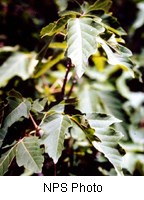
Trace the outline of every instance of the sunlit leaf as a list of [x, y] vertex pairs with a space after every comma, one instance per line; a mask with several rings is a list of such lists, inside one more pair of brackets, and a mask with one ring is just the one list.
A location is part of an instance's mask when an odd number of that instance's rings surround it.
[[44, 163], [44, 158], [42, 154], [42, 149], [40, 147], [39, 139], [37, 137], [33, 136], [29, 137], [26, 137], [20, 140], [18, 143], [16, 150], [16, 159], [18, 166], [23, 166], [27, 169], [33, 172], [34, 173], [38, 173], [42, 171], [43, 161]]
[[48, 116], [43, 120], [43, 121], [40, 126], [41, 128], [44, 132], [44, 134], [41, 140], [41, 143], [45, 145], [45, 149], [46, 153], [48, 153], [51, 158], [53, 159], [54, 163], [57, 163], [58, 160], [61, 155], [64, 148], [64, 143], [65, 135], [68, 130], [68, 129], [71, 125], [71, 123], [68, 117], [64, 115], [60, 114], [53, 114]]
[[28, 53], [30, 54], [19, 52], [15, 52], [17, 53], [12, 54], [3, 64], [0, 68], [0, 87], [4, 87], [8, 82], [11, 79], [15, 76], [19, 76], [20, 77], [24, 80], [28, 79], [31, 76], [38, 61], [35, 58], [35, 54], [33, 53]]
[[91, 55], [95, 53], [97, 49], [97, 45], [95, 37], [104, 31], [104, 28], [100, 25], [95, 22], [90, 18], [77, 18], [73, 19], [70, 19], [68, 22], [68, 33], [67, 37], [68, 49], [67, 55], [72, 61], [76, 68], [76, 72], [79, 77], [81, 77], [85, 71], [86, 68], [88, 64], [88, 59]]

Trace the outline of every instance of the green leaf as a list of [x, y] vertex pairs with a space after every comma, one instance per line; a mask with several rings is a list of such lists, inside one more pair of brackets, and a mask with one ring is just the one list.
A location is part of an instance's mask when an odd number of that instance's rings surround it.
[[[123, 48], [124, 53], [123, 51], [123, 53], [119, 52], [121, 53], [116, 53], [112, 51], [112, 50], [109, 46], [106, 41], [99, 37], [97, 37], [97, 41], [102, 47], [106, 53], [107, 55], [109, 65], [110, 64], [115, 66], [119, 66], [127, 71], [129, 71], [132, 76], [134, 77], [134, 74], [132, 70], [131, 69], [133, 66], [133, 64], [131, 60], [129, 59], [128, 54], [129, 54], [131, 53], [128, 53], [128, 50], [125, 49], [127, 48]], [[118, 47], [121, 48], [122, 51], [122, 46], [120, 46]], [[125, 55], [125, 51], [127, 52], [126, 54]]]
[[85, 70], [88, 65], [88, 59], [91, 55], [95, 53], [97, 49], [96, 36], [103, 32], [104, 30], [104, 28], [102, 26], [95, 22], [90, 18], [77, 18], [73, 19], [70, 19], [68, 22], [68, 31], [67, 40], [68, 46], [67, 55], [72, 61], [76, 68], [76, 72], [79, 77], [81, 77], [85, 71]]
[[86, 113], [101, 112], [100, 107], [98, 102], [99, 100], [97, 96], [96, 90], [91, 87], [91, 86], [85, 83], [81, 85], [83, 86], [78, 89], [80, 89], [78, 93], [79, 103], [78, 107], [80, 111]]
[[59, 20], [52, 23], [51, 23], [45, 27], [43, 28], [42, 29], [40, 33], [41, 38], [42, 37], [47, 36], [52, 36], [59, 33], [59, 32], [63, 31], [64, 28], [70, 18], [70, 16], [65, 16], [59, 19]]
[[102, 10], [106, 12], [108, 12], [111, 7], [112, 3], [112, 1], [110, 0], [98, 0], [92, 5], [89, 6], [89, 8], [87, 4], [87, 8], [86, 13], [88, 13], [92, 11], [98, 10]]
[[44, 158], [42, 154], [42, 149], [40, 147], [40, 143], [38, 138], [34, 136], [30, 136], [32, 137], [26, 137], [19, 141], [16, 150], [16, 160], [19, 167], [23, 166], [27, 169], [33, 172], [34, 173], [40, 173], [42, 171], [43, 161], [44, 163]]
[[43, 111], [46, 104], [48, 100], [46, 99], [48, 98], [44, 98], [42, 99], [37, 99], [33, 102], [31, 110], [34, 112], [42, 112]]
[[88, 122], [88, 121], [84, 115], [75, 115], [70, 118], [83, 132], [84, 132], [87, 138], [91, 141], [95, 141], [100, 142], [100, 140], [95, 134], [95, 130], [92, 128], [91, 127], [89, 123]]
[[97, 113], [93, 113], [91, 114], [87, 114], [86, 116], [89, 123], [91, 127], [95, 129], [95, 135], [99, 138], [101, 142], [93, 141], [92, 142], [92, 143], [96, 149], [103, 153], [107, 158], [113, 165], [118, 175], [122, 175], [122, 157], [124, 153], [124, 150], [120, 147], [119, 143], [120, 139], [124, 136], [119, 132], [116, 131], [112, 128], [108, 126], [121, 121], [112, 116], [104, 114]]
[[122, 121], [118, 119], [111, 115], [110, 115], [103, 113], [87, 113], [86, 116], [88, 120], [91, 127], [95, 127], [99, 128], [108, 127], [113, 124], [116, 123], [120, 122]]
[[130, 125], [130, 129], [129, 132], [130, 136], [134, 143], [144, 144], [144, 128], [140, 128], [133, 126], [135, 125]]
[[61, 52], [61, 53], [57, 55], [57, 56], [52, 59], [51, 58], [49, 59], [48, 60], [46, 63], [40, 64], [42, 65], [37, 67], [33, 77], [36, 78], [37, 78], [44, 74], [51, 68], [60, 61], [64, 58], [64, 52]]
[[137, 7], [139, 10], [135, 21], [132, 27], [134, 30], [139, 28], [144, 25], [144, 2], [139, 2], [138, 4], [137, 2]]
[[[10, 126], [16, 122], [22, 117], [28, 118], [29, 117], [29, 113], [31, 105], [29, 101], [26, 99], [22, 99], [19, 93], [13, 91], [10, 93], [8, 93], [12, 96], [9, 96], [7, 100], [8, 100], [8, 104], [7, 109], [8, 107], [8, 112], [4, 120], [3, 121], [2, 128], [0, 130], [0, 146], [1, 146], [4, 139], [6, 135], [7, 131]], [[15, 93], [15, 98], [14, 96]]]
[[119, 54], [121, 54], [121, 55], [129, 57], [132, 56], [132, 52], [127, 48], [122, 45], [121, 45], [117, 42], [120, 40], [121, 42], [121, 38], [116, 38], [115, 34], [112, 34], [108, 40], [106, 42], [113, 50]]
[[124, 35], [128, 35], [127, 34], [123, 28], [122, 28], [117, 20], [118, 19], [114, 17], [110, 14], [106, 14], [102, 16], [102, 22], [101, 22], [104, 27], [109, 31], [115, 34], [120, 36]]
[[4, 153], [0, 159], [0, 176], [4, 175], [8, 170], [9, 167], [16, 154], [16, 145], [14, 145], [10, 150], [5, 153]]
[[66, 9], [68, 5], [68, 0], [55, 0], [56, 4], [58, 5], [59, 11], [62, 11], [66, 10]]
[[6, 85], [10, 79], [11, 79], [15, 76], [19, 76], [20, 77], [24, 80], [28, 79], [31, 76], [38, 61], [36, 60], [35, 59], [35, 54], [33, 53], [25, 54], [27, 53], [18, 52], [13, 54], [12, 54], [3, 64], [0, 68], [0, 87], [2, 87], [6, 86]]
[[57, 162], [62, 153], [64, 146], [64, 141], [65, 135], [68, 130], [68, 129], [71, 125], [71, 123], [68, 117], [64, 115], [56, 113], [57, 114], [53, 114], [46, 117], [41, 124], [40, 127], [44, 132], [44, 134], [41, 140], [43, 141], [41, 143], [45, 145], [45, 149], [46, 153], [48, 153], [51, 158], [53, 159], [54, 163], [58, 163]]

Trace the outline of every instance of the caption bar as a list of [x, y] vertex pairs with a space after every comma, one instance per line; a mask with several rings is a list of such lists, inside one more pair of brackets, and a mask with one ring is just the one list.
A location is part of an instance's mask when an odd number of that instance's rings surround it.
[[98, 185], [95, 183], [86, 185], [81, 183], [73, 183], [69, 184], [65, 183], [58, 183], [54, 182], [56, 183], [44, 183], [44, 192], [55, 192], [59, 191], [64, 192], [81, 192], [79, 193], [84, 192], [102, 192], [103, 190], [103, 189], [102, 185]]

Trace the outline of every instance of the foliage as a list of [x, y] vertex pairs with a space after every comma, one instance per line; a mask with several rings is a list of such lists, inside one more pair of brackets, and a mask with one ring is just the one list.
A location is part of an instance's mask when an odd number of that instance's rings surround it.
[[[0, 175], [10, 175], [12, 166], [21, 171], [17, 175], [24, 175], [27, 173], [33, 175], [48, 175], [51, 167], [54, 171], [49, 175], [62, 174], [63, 169], [59, 167], [67, 166], [67, 175], [78, 175], [74, 168], [79, 168], [82, 162], [87, 162], [86, 156], [93, 158], [90, 169], [94, 163], [95, 169], [92, 175], [123, 175], [144, 174], [143, 138], [144, 120], [143, 109], [144, 97], [143, 91], [133, 91], [132, 81], [136, 81], [140, 84], [143, 80], [142, 71], [143, 64], [142, 55], [136, 54], [132, 57], [132, 53], [126, 46], [123, 37], [126, 33], [111, 12], [112, 0], [97, 1], [92, 4], [85, 2], [81, 3], [77, 2], [55, 0], [53, 4], [59, 11], [59, 18], [42, 28], [40, 35], [44, 43], [42, 49], [38, 52], [27, 50], [27, 51], [17, 46], [12, 47], [6, 45], [1, 48], [0, 87], [1, 87], [0, 108], [0, 144], [1, 148], [0, 169]], [[138, 19], [142, 15], [143, 3], [138, 3], [139, 12], [129, 31], [129, 35], [132, 37], [137, 29], [141, 27], [144, 23]], [[84, 175], [88, 173], [85, 169]], [[71, 9], [68, 8], [73, 3]]]

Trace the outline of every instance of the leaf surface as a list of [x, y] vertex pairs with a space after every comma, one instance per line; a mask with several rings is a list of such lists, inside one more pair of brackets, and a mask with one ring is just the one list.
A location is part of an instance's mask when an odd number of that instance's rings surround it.
[[13, 90], [9, 93], [9, 97], [7, 98], [8, 102], [8, 107], [7, 105], [8, 112], [4, 120], [3, 121], [2, 128], [0, 130], [0, 146], [1, 146], [6, 135], [7, 131], [10, 126], [16, 122], [22, 117], [28, 118], [29, 117], [29, 113], [31, 106], [30, 102], [26, 99], [23, 99], [19, 93]]
[[68, 22], [68, 32], [67, 39], [68, 47], [68, 51], [67, 53], [69, 58], [71, 58], [72, 62], [75, 66], [76, 68], [76, 72], [79, 77], [81, 77], [85, 71], [85, 70], [88, 65], [88, 59], [91, 55], [95, 53], [97, 49], [96, 36], [104, 31], [104, 28], [100, 25], [95, 22], [90, 18], [76, 18], [74, 19], [70, 19]]
[[102, 10], [106, 12], [108, 12], [112, 4], [112, 1], [110, 0], [97, 0], [94, 4], [89, 6], [87, 10], [87, 13], [93, 11], [98, 10]]
[[51, 158], [53, 159], [54, 163], [58, 163], [57, 162], [62, 153], [62, 151], [64, 148], [64, 143], [65, 135], [68, 130], [68, 129], [71, 125], [71, 123], [68, 117], [64, 115], [56, 113], [48, 116], [47, 116], [41, 124], [40, 126], [41, 128], [44, 132], [45, 133], [42, 138], [42, 142], [41, 143], [45, 145], [45, 149], [46, 153], [48, 153]]
[[[107, 115], [107, 117], [99, 114], [88, 114], [87, 117], [87, 119], [92, 128], [96, 129], [95, 130], [95, 135], [99, 138], [101, 142], [93, 141], [92, 142], [92, 143], [97, 150], [103, 153], [108, 160], [112, 163], [118, 175], [123, 175], [122, 170], [122, 157], [124, 153], [124, 150], [120, 147], [119, 143], [120, 139], [124, 136], [119, 132], [115, 131], [113, 128], [109, 127], [112, 124], [116, 122], [119, 122], [119, 120], [118, 120], [114, 117]], [[105, 120], [105, 124], [104, 122]]]
[[19, 167], [23, 166], [27, 169], [33, 172], [34, 173], [38, 173], [42, 171], [43, 161], [44, 163], [44, 158], [42, 154], [42, 149], [40, 147], [40, 143], [38, 138], [34, 136], [30, 136], [32, 137], [26, 137], [19, 142], [16, 149], [16, 160]]
[[10, 165], [16, 154], [16, 145], [14, 145], [11, 149], [4, 154], [2, 156], [0, 159], [0, 176], [2, 176], [7, 172]]
[[19, 76], [20, 77], [24, 80], [25, 80], [31, 76], [38, 61], [35, 58], [35, 54], [31, 53], [28, 54], [20, 52], [15, 52], [17, 53], [12, 54], [3, 64], [0, 68], [0, 87], [4, 87], [8, 82], [11, 79], [15, 76]]
[[65, 16], [59, 19], [59, 20], [52, 23], [51, 23], [45, 27], [43, 29], [42, 27], [41, 34], [40, 32], [41, 37], [48, 36], [52, 36], [60, 32], [64, 29], [64, 27], [67, 23], [68, 19], [69, 21], [70, 16], [68, 15], [66, 16]]

